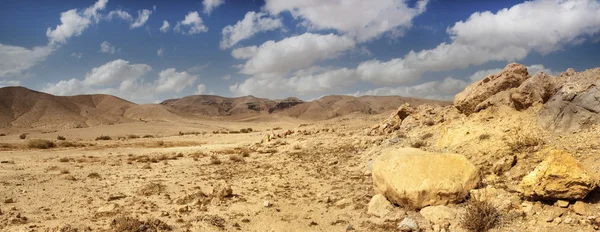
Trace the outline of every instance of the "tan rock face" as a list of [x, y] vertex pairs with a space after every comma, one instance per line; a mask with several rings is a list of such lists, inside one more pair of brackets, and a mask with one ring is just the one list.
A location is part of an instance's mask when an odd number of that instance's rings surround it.
[[565, 152], [557, 150], [552, 150], [542, 162], [534, 170], [524, 177], [518, 188], [519, 192], [525, 197], [535, 199], [553, 200], [558, 199], [582, 199], [586, 197], [588, 193], [596, 187], [597, 183], [597, 179], [588, 171], [575, 159], [569, 154]]
[[377, 195], [373, 196], [368, 206], [368, 214], [377, 216], [382, 218], [391, 213], [393, 209], [393, 205], [381, 194], [375, 194]]
[[511, 63], [506, 66], [500, 73], [487, 76], [483, 79], [470, 85], [461, 92], [455, 96], [454, 102], [454, 106], [462, 113], [469, 115], [476, 112], [479, 104], [485, 101], [489, 98], [500, 92], [514, 88], [519, 87], [529, 76], [527, 68], [521, 64]]
[[388, 200], [401, 206], [406, 206], [418, 208], [433, 205], [443, 205], [464, 200], [470, 190], [476, 187], [480, 180], [478, 173], [478, 169], [462, 155], [456, 154], [445, 154], [428, 152], [413, 148], [401, 148], [399, 149], [390, 149], [384, 150], [380, 156], [376, 158], [373, 164], [373, 177], [375, 193], [381, 194], [387, 197]]
[[420, 210], [420, 214], [425, 218], [434, 224], [441, 225], [446, 223], [450, 223], [452, 221], [456, 218], [456, 211], [453, 209], [447, 206], [429, 206]]

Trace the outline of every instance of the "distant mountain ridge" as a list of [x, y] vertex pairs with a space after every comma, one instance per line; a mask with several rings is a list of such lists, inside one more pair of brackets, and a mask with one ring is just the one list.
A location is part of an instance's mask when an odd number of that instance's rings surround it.
[[367, 96], [357, 97], [341, 95], [326, 96], [314, 101], [308, 102], [292, 97], [281, 100], [273, 100], [251, 96], [231, 98], [209, 95], [194, 95], [176, 99], [165, 100], [159, 104], [145, 104], [139, 105], [111, 95], [97, 94], [69, 96], [57, 96], [21, 87], [5, 87], [0, 89], [0, 128], [16, 127], [21, 128], [44, 128], [63, 129], [132, 122], [139, 121], [182, 121], [202, 118], [235, 116], [233, 118], [241, 118], [262, 115], [275, 114], [309, 120], [322, 120], [346, 115], [351, 113], [376, 114], [395, 109], [406, 102], [416, 105], [424, 104], [435, 105], [450, 105], [450, 102], [394, 96]]

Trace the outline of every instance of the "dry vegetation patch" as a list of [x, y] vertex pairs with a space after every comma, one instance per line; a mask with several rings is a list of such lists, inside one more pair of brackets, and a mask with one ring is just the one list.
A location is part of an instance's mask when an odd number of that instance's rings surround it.
[[138, 190], [138, 194], [141, 195], [146, 196], [157, 195], [162, 193], [166, 190], [166, 186], [164, 184], [158, 183], [149, 183], [147, 184]]
[[460, 219], [462, 227], [470, 231], [481, 232], [485, 232], [501, 224], [501, 215], [499, 210], [494, 207], [492, 203], [480, 199], [472, 198], [467, 203], [465, 208], [465, 212]]
[[128, 216], [121, 216], [114, 219], [111, 223], [111, 227], [114, 231], [125, 232], [148, 232], [167, 231], [171, 231], [173, 227], [158, 219], [147, 219], [144, 221]]
[[34, 140], [30, 140], [27, 144], [28, 148], [41, 149], [48, 149], [56, 147], [56, 145], [53, 141], [41, 139], [32, 139]]

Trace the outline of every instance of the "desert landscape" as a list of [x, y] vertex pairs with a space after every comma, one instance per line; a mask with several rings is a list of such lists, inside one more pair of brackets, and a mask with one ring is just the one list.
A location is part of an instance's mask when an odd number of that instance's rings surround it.
[[19, 87], [0, 87], [0, 230], [5, 231], [436, 231], [594, 231], [600, 229], [600, 192], [597, 187], [600, 174], [600, 96], [598, 92], [600, 68], [577, 72], [570, 69], [555, 77], [542, 72], [530, 73], [524, 65], [512, 63], [502, 70], [470, 85], [451, 102], [399, 97], [375, 97], [327, 96], [308, 103], [295, 98], [272, 100], [251, 97], [231, 98], [203, 95], [167, 100], [159, 104], [138, 105], [110, 95], [55, 96]]

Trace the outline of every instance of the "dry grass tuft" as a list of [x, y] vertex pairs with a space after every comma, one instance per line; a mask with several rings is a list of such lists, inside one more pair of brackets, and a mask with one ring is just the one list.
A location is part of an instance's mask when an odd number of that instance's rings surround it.
[[144, 221], [139, 220], [139, 219], [127, 216], [122, 216], [116, 218], [112, 220], [111, 224], [111, 228], [115, 231], [124, 232], [148, 232], [167, 231], [171, 231], [173, 227], [158, 219], [148, 219]]
[[0, 137], [6, 136], [6, 134], [4, 133], [0, 133]]
[[485, 133], [483, 134], [482, 134], [477, 138], [481, 141], [486, 140], [489, 140], [491, 136], [489, 134]]
[[13, 148], [15, 147], [11, 144], [5, 143], [0, 143], [0, 149], [8, 149]]
[[96, 141], [103, 140], [112, 140], [112, 138], [110, 136], [106, 135], [102, 135], [98, 137], [94, 140]]
[[100, 174], [96, 173], [97, 172], [93, 172], [87, 175], [89, 176], [86, 177], [94, 179], [99, 179], [101, 178]]
[[28, 148], [43, 149], [47, 149], [56, 147], [56, 144], [52, 141], [40, 139], [33, 139], [35, 140], [30, 140], [28, 143]]
[[26, 139], [27, 138], [27, 134], [25, 133], [22, 134], [18, 137], [21, 139]]
[[485, 232], [501, 224], [501, 215], [499, 211], [489, 202], [474, 198], [471, 198], [467, 203], [466, 210], [460, 219], [462, 227], [470, 231], [481, 232]]
[[58, 146], [63, 147], [84, 147], [87, 145], [75, 142], [66, 141], [62, 141], [58, 143]]
[[166, 186], [164, 184], [158, 183], [149, 183], [147, 184], [138, 190], [138, 194], [140, 195], [147, 196], [156, 195], [160, 194], [166, 190]]
[[210, 163], [214, 165], [218, 165], [222, 163], [222, 161], [215, 155], [211, 155], [210, 159]]
[[154, 138], [154, 136], [149, 134], [145, 135], [141, 138]]
[[63, 136], [58, 135], [57, 138], [57, 140], [62, 141], [66, 140], [67, 139]]
[[136, 139], [140, 138], [140, 136], [133, 134], [127, 135], [127, 138], [130, 139]]
[[248, 133], [253, 132], [253, 129], [251, 128], [243, 128], [245, 129], [240, 129], [240, 132], [243, 133]]
[[66, 157], [63, 157], [58, 160], [60, 162], [70, 162], [70, 159]]
[[523, 153], [526, 152], [534, 152], [538, 150], [544, 143], [544, 142], [539, 136], [532, 134], [522, 134], [518, 133], [517, 135], [513, 137], [509, 137], [507, 144], [513, 152]]
[[426, 140], [433, 137], [433, 134], [431, 133], [425, 133], [427, 134], [423, 134], [421, 137], [421, 140]]
[[229, 157], [229, 161], [230, 160], [234, 162], [244, 162], [245, 160], [239, 155], [237, 155], [233, 154], [235, 155], [230, 155]]
[[419, 148], [427, 146], [427, 142], [423, 140], [414, 140], [409, 142], [409, 145], [414, 148]]

